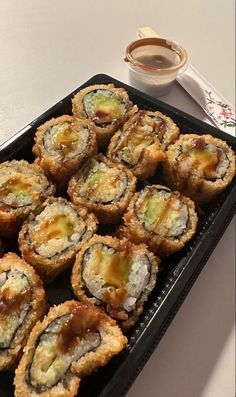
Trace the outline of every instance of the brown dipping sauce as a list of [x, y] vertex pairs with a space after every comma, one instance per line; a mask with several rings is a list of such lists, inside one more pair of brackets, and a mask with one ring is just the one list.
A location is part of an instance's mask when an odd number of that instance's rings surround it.
[[171, 60], [166, 57], [162, 55], [142, 55], [138, 57], [137, 56], [136, 60], [141, 63], [147, 66], [149, 66], [161, 69], [168, 68], [174, 66], [174, 64]]
[[73, 309], [70, 318], [64, 323], [62, 327], [61, 332], [58, 336], [58, 342], [57, 340], [58, 349], [63, 353], [65, 353], [72, 349], [76, 345], [77, 341], [76, 342], [77, 337], [84, 338], [91, 332], [99, 332], [98, 328], [102, 320], [106, 318], [105, 314], [89, 305], [83, 304], [79, 305]]

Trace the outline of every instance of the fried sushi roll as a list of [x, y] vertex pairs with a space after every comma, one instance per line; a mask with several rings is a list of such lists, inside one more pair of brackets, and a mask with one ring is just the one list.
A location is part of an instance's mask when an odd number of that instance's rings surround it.
[[32, 211], [49, 196], [53, 195], [55, 191], [54, 185], [47, 179], [40, 167], [34, 164], [30, 164], [24, 160], [11, 160], [13, 161], [0, 163], [0, 235], [3, 237], [11, 237], [18, 232], [24, 220], [29, 214]]
[[45, 293], [42, 282], [32, 267], [13, 253], [7, 253], [0, 261], [0, 370], [12, 369], [17, 363], [28, 338], [29, 334], [31, 330], [38, 320], [42, 318], [46, 310]]
[[163, 165], [164, 169], [164, 177], [168, 186], [174, 189], [177, 189], [190, 197], [198, 204], [205, 204], [222, 192], [229, 184], [232, 180], [235, 174], [235, 155], [232, 149], [223, 141], [210, 135], [205, 135], [188, 134], [184, 135], [180, 135], [179, 139], [172, 145], [168, 148], [166, 161]]
[[37, 158], [36, 162], [41, 166], [45, 173], [49, 175], [52, 180], [56, 183], [58, 192], [65, 189], [71, 176], [75, 173], [85, 158], [90, 157], [96, 153], [96, 135], [93, 123], [89, 120], [83, 120], [75, 119], [71, 116], [65, 115], [60, 117], [49, 120], [38, 128], [35, 137], [35, 144], [33, 148], [33, 152]]
[[[115, 134], [112, 138], [108, 148], [108, 157], [114, 161], [117, 161], [129, 168], [137, 178], [143, 180], [154, 175], [157, 167], [158, 163], [166, 159], [165, 151], [160, 142], [159, 135], [161, 136], [163, 128], [166, 126], [166, 122], [158, 116], [154, 114], [158, 112], [139, 111], [130, 118], [125, 124], [122, 129], [115, 133]], [[176, 130], [179, 129], [175, 126]]]
[[63, 198], [49, 198], [29, 216], [23, 225], [19, 235], [19, 247], [22, 253], [23, 258], [33, 266], [41, 277], [44, 282], [49, 282], [66, 269], [72, 264], [76, 254], [81, 247], [82, 243], [87, 241], [96, 232], [97, 226], [97, 220], [93, 213], [89, 214], [86, 208], [78, 207]]
[[16, 372], [15, 381], [15, 397], [59, 397], [71, 397], [76, 395], [80, 382], [80, 378], [90, 373], [99, 367], [105, 365], [111, 357], [119, 353], [124, 347], [127, 341], [114, 321], [93, 305], [84, 304], [74, 301], [67, 301], [60, 305], [52, 307], [42, 323], [38, 322], [31, 333], [22, 358]]
[[72, 108], [74, 116], [80, 118], [87, 118], [91, 120], [95, 123], [95, 128], [99, 150], [107, 146], [111, 137], [114, 133], [128, 118], [131, 114], [137, 111], [137, 107], [133, 105], [128, 96], [127, 92], [122, 88], [117, 88], [112, 84], [105, 85], [103, 84], [96, 84], [83, 89], [76, 94], [72, 100]]
[[69, 183], [68, 193], [71, 199], [75, 204], [87, 206], [88, 210], [94, 212], [100, 222], [105, 223], [117, 223], [121, 218], [123, 213], [127, 207], [130, 200], [135, 190], [136, 183], [136, 179], [131, 172], [127, 168], [108, 159], [100, 154], [94, 158], [87, 161], [84, 165], [72, 178]]
[[141, 191], [134, 195], [124, 216], [124, 226], [121, 227], [120, 234], [126, 237], [136, 243], [146, 243], [152, 251], [163, 257], [168, 256], [177, 251], [181, 250], [184, 246], [192, 237], [195, 234], [198, 218], [195, 208], [194, 202], [177, 191], [173, 192], [167, 187], [159, 185], [147, 186]]
[[91, 302], [97, 305], [101, 305], [109, 315], [118, 321], [123, 329], [127, 329], [136, 322], [143, 310], [143, 306], [156, 283], [157, 272], [160, 260], [151, 253], [144, 244], [138, 246], [131, 243], [126, 239], [121, 240], [107, 236], [95, 236], [83, 246], [81, 251], [77, 254], [75, 263], [73, 267], [71, 280], [74, 293], [81, 301], [86, 303]]

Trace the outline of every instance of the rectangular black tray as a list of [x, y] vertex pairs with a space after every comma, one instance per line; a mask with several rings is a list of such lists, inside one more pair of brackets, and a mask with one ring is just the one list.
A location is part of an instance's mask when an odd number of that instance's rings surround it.
[[[224, 193], [215, 201], [202, 211], [196, 235], [185, 248], [178, 253], [163, 261], [157, 285], [150, 296], [143, 313], [138, 322], [128, 333], [129, 342], [125, 349], [107, 365], [82, 381], [79, 393], [79, 397], [119, 397], [124, 396], [159, 342], [184, 300], [186, 296], [234, 214], [234, 206], [236, 189], [234, 180]], [[226, 141], [230, 146], [234, 146], [234, 138], [215, 128], [177, 109], [147, 95], [109, 76], [102, 74], [97, 74], [84, 84], [32, 122], [6, 142], [0, 146], [0, 162], [15, 158], [19, 159], [23, 158], [29, 161], [33, 161], [31, 149], [36, 128], [48, 119], [64, 114], [71, 114], [71, 99], [80, 89], [93, 84], [104, 84], [113, 83], [118, 87], [125, 87], [132, 101], [142, 109], [158, 110], [172, 118], [179, 127], [182, 133], [211, 134]], [[68, 284], [63, 277], [56, 280], [55, 285], [47, 288], [47, 292], [51, 303], [57, 303], [71, 298]], [[0, 375], [0, 397], [13, 397], [13, 375], [3, 371]]]

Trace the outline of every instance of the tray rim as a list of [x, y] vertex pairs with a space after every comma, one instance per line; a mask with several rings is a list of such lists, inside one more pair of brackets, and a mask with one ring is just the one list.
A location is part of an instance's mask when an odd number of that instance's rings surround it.
[[[180, 272], [171, 289], [163, 300], [160, 306], [153, 316], [151, 322], [152, 327], [148, 324], [139, 336], [134, 345], [130, 350], [128, 355], [122, 362], [111, 378], [109, 382], [98, 395], [100, 397], [106, 397], [111, 396], [115, 387], [116, 393], [116, 397], [120, 397], [124, 396], [158, 344], [182, 304], [184, 300], [225, 230], [233, 216], [235, 210], [234, 206], [236, 191], [236, 186], [233, 185], [226, 199], [206, 231], [207, 239], [199, 239], [196, 244], [191, 255], [187, 259], [185, 266]], [[232, 146], [234, 146], [234, 137], [176, 108], [146, 94], [106, 74], [96, 74], [84, 83], [32, 121], [6, 141], [0, 145], [0, 156], [7, 155], [8, 151], [24, 138], [29, 130], [34, 129], [42, 123], [42, 119], [50, 118], [62, 104], [73, 96], [77, 92], [84, 87], [93, 84], [106, 84], [110, 82], [123, 87], [130, 93], [134, 94], [156, 106], [162, 111], [174, 118], [180, 118], [183, 123], [185, 119], [192, 124], [192, 128], [201, 128], [200, 133], [209, 133], [227, 141]], [[196, 252], [198, 252], [198, 258], [196, 258]], [[199, 246], [201, 248], [199, 256]], [[122, 382], [118, 381], [122, 378]]]

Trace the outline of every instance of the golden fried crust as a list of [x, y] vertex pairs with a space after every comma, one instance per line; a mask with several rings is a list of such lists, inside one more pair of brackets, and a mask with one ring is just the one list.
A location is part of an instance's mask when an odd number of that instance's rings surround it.
[[[105, 310], [112, 318], [116, 319], [123, 330], [126, 330], [132, 326], [138, 319], [143, 310], [143, 306], [156, 283], [156, 279], [160, 261], [160, 259], [148, 250], [146, 244], [135, 245], [131, 243], [126, 239], [121, 240], [108, 236], [101, 236], [95, 235], [86, 243], [77, 255], [72, 271], [71, 282], [74, 293], [80, 301], [87, 303], [91, 303], [102, 306]], [[145, 292], [138, 298], [135, 309], [129, 313], [125, 311], [122, 306], [120, 307], [107, 303], [101, 301], [95, 297], [88, 296], [86, 285], [82, 277], [82, 266], [85, 252], [96, 243], [107, 245], [115, 249], [116, 252], [126, 252], [126, 255], [138, 252], [147, 255], [151, 265], [149, 282]]]
[[[68, 181], [77, 170], [81, 164], [86, 158], [94, 155], [97, 150], [95, 127], [94, 123], [87, 119], [80, 120], [68, 115], [64, 115], [57, 118], [53, 118], [42, 125], [37, 129], [35, 136], [35, 144], [32, 150], [36, 157], [36, 163], [40, 165], [46, 174], [56, 183], [57, 189], [59, 192], [63, 190], [67, 187]], [[75, 157], [70, 158], [66, 156], [62, 159], [58, 159], [47, 151], [44, 144], [44, 137], [50, 127], [66, 122], [70, 123], [72, 132], [80, 129], [84, 127], [88, 128], [89, 134], [88, 143], [84, 151]]]
[[[154, 112], [140, 111], [130, 117], [121, 130], [117, 131], [111, 139], [108, 149], [108, 156], [111, 160], [119, 162], [130, 168], [132, 172], [138, 179], [143, 180], [147, 179], [149, 177], [153, 176], [156, 170], [158, 163], [165, 160], [166, 158], [165, 152], [158, 138], [153, 131], [151, 135], [149, 134], [153, 139], [153, 143], [148, 146], [143, 148], [138, 161], [136, 164], [130, 167], [119, 158], [119, 152], [123, 149], [124, 145], [118, 143], [123, 135], [127, 132], [129, 132], [130, 136], [138, 130], [140, 122], [139, 121], [143, 116], [150, 113], [154, 115]], [[145, 140], [145, 132], [142, 131], [144, 142]], [[139, 134], [142, 132], [140, 130]]]
[[[115, 322], [103, 313], [93, 306], [89, 305], [85, 305], [75, 301], [67, 301], [60, 305], [52, 307], [47, 315], [42, 322], [38, 322], [31, 333], [27, 344], [24, 350], [24, 354], [17, 369], [14, 382], [16, 389], [16, 397], [28, 397], [30, 396], [35, 397], [39, 395], [43, 397], [73, 397], [77, 393], [80, 381], [79, 377], [86, 375], [100, 366], [105, 365], [112, 356], [119, 353], [127, 342], [127, 340], [122, 334]], [[101, 337], [101, 342], [97, 349], [86, 353], [76, 362], [72, 362], [70, 369], [59, 383], [46, 391], [39, 394], [30, 386], [26, 380], [26, 373], [28, 368], [32, 361], [36, 343], [40, 335], [51, 322], [58, 317], [71, 313], [82, 305], [84, 311], [88, 311], [96, 316], [101, 316], [101, 320], [97, 328]]]
[[133, 106], [132, 102], [131, 102], [125, 89], [121, 88], [117, 88], [112, 84], [96, 84], [85, 88], [81, 90], [76, 94], [72, 100], [72, 109], [74, 117], [83, 118], [89, 118], [84, 109], [83, 102], [84, 96], [90, 92], [95, 90], [102, 89], [106, 89], [118, 94], [123, 97], [127, 107], [127, 111], [125, 115], [115, 120], [110, 124], [106, 126], [102, 127], [95, 125], [95, 129], [97, 138], [98, 148], [101, 149], [105, 148], [109, 143], [110, 139], [114, 133], [119, 127], [123, 125], [128, 118], [137, 111], [137, 106]]
[[0, 236], [7, 238], [11, 238], [17, 234], [23, 222], [30, 213], [32, 211], [42, 202], [49, 196], [55, 195], [55, 187], [46, 177], [43, 173], [42, 168], [38, 165], [34, 164], [30, 164], [24, 160], [16, 161], [18, 160], [12, 160], [0, 164], [0, 174], [1, 172], [1, 168], [9, 167], [9, 172], [13, 168], [21, 169], [21, 167], [27, 167], [30, 171], [34, 170], [41, 173], [41, 177], [47, 184], [46, 190], [41, 194], [39, 198], [30, 205], [23, 207], [13, 208], [7, 205], [0, 201]]
[[[235, 155], [233, 151], [226, 142], [209, 135], [186, 134], [184, 135], [180, 135], [178, 140], [172, 145], [170, 145], [166, 153], [168, 158], [163, 163], [163, 168], [164, 178], [168, 186], [173, 189], [177, 189], [191, 198], [198, 204], [201, 205], [207, 203], [226, 189], [232, 180], [235, 174]], [[195, 174], [189, 170], [189, 172], [184, 172], [180, 169], [177, 158], [181, 145], [184, 143], [196, 139], [203, 139], [208, 144], [212, 144], [219, 148], [223, 149], [229, 161], [229, 165], [223, 178], [219, 178], [214, 181], [205, 179]]]
[[177, 126], [171, 118], [158, 111], [152, 112], [150, 111], [146, 113], [151, 116], [152, 115], [158, 116], [162, 119], [163, 119], [166, 125], [162, 137], [160, 135], [159, 139], [162, 145], [163, 149], [167, 149], [169, 145], [175, 142], [178, 137], [180, 133], [179, 127]]
[[43, 205], [39, 207], [33, 212], [30, 215], [24, 223], [20, 231], [18, 241], [23, 258], [31, 264], [35, 269], [45, 283], [48, 283], [54, 280], [54, 278], [60, 274], [72, 265], [75, 256], [84, 243], [85, 239], [75, 244], [71, 250], [67, 250], [59, 255], [49, 258], [39, 255], [35, 250], [33, 241], [30, 241], [29, 232], [29, 226], [31, 222], [34, 222], [35, 216], [39, 213], [49, 204], [55, 202], [64, 203], [71, 206], [86, 223], [87, 225], [87, 232], [88, 238], [96, 232], [98, 223], [94, 214], [88, 212], [86, 208], [82, 208], [73, 204], [62, 198], [52, 198], [47, 199]]
[[[101, 161], [111, 167], [118, 168], [122, 172], [126, 174], [128, 182], [127, 183], [126, 192], [122, 198], [117, 202], [109, 204], [103, 204], [98, 202], [94, 202], [88, 198], [80, 196], [78, 192], [78, 189], [85, 176], [86, 171], [88, 173], [91, 166], [92, 166], [92, 162], [88, 161], [71, 179], [68, 186], [68, 194], [74, 204], [79, 205], [85, 206], [88, 210], [94, 212], [99, 221], [100, 222], [106, 224], [119, 222], [124, 212], [125, 211], [132, 196], [135, 191], [136, 183], [136, 179], [132, 172], [125, 167], [110, 160], [105, 157], [101, 154], [100, 154], [93, 158], [98, 161]], [[106, 187], [109, 189], [109, 186]]]
[[[133, 198], [131, 200], [127, 210], [123, 217], [124, 224], [119, 228], [119, 236], [128, 238], [128, 239], [136, 244], [145, 243], [149, 248], [153, 252], [161, 257], [165, 257], [170, 255], [182, 249], [185, 245], [195, 234], [198, 221], [198, 217], [195, 208], [195, 204], [190, 198], [183, 196], [180, 192], [174, 191], [173, 194], [183, 202], [187, 206], [188, 210], [188, 221], [187, 228], [186, 232], [182, 234], [179, 238], [173, 238], [163, 237], [158, 235], [153, 232], [147, 231], [140, 222], [136, 216], [135, 211], [135, 204], [138, 197], [138, 193], [134, 194]], [[158, 189], [170, 190], [164, 186], [160, 185], [152, 185]]]
[[0, 273], [15, 269], [22, 271], [25, 274], [29, 281], [32, 289], [31, 304], [31, 308], [29, 313], [25, 319], [19, 330], [16, 334], [10, 349], [0, 351], [0, 370], [6, 369], [10, 369], [14, 368], [18, 361], [22, 353], [22, 350], [26, 343], [31, 330], [38, 320], [42, 318], [46, 311], [46, 304], [45, 293], [43, 285], [41, 280], [34, 270], [30, 265], [20, 258], [14, 253], [6, 253], [0, 261]]

